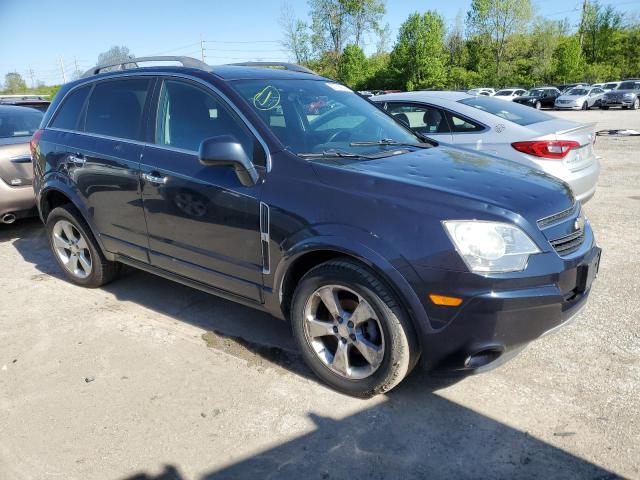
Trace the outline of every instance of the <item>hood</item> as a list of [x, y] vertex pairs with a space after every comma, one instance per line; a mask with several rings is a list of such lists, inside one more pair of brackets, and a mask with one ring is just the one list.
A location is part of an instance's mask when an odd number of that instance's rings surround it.
[[[567, 184], [538, 170], [531, 169], [520, 164], [490, 156], [478, 154], [471, 150], [442, 146], [374, 160], [327, 159], [314, 162], [318, 164], [317, 173], [324, 182], [337, 188], [351, 190], [358, 188], [362, 193], [376, 195], [388, 200], [394, 204], [420, 202], [424, 208], [430, 208], [436, 217], [440, 214], [459, 215], [464, 212], [465, 207], [470, 210], [486, 212], [495, 208], [512, 212], [534, 221], [569, 208], [574, 202], [573, 196]], [[338, 168], [321, 168], [325, 165]], [[360, 178], [362, 174], [367, 175], [365, 179]]]
[[564, 94], [556, 98], [559, 100], [577, 100], [582, 99], [587, 97], [587, 95], [564, 95]]
[[541, 96], [543, 95], [532, 95], [528, 96], [519, 96], [514, 98], [514, 101], [522, 101], [535, 100], [539, 100], [544, 97]]
[[627, 89], [621, 90], [622, 89], [618, 89], [614, 90], [610, 90], [605, 93], [612, 94], [624, 94], [631, 93], [640, 95], [640, 90], [631, 89]]

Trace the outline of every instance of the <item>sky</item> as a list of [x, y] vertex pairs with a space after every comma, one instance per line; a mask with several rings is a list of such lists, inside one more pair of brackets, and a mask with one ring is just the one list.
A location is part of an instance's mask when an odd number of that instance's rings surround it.
[[[0, 0], [0, 83], [8, 71], [18, 71], [30, 87], [33, 80], [40, 80], [49, 85], [62, 83], [64, 75], [68, 81], [78, 65], [79, 71], [84, 71], [95, 65], [99, 54], [114, 45], [126, 46], [137, 56], [161, 54], [201, 57], [201, 38], [204, 46], [205, 60], [211, 65], [252, 60], [286, 61], [288, 57], [280, 45], [281, 29], [278, 23], [283, 0], [172, 0], [108, 0], [104, 1], [78, 0]], [[454, 22], [457, 14], [466, 12], [471, 0], [386, 0], [387, 13], [384, 19], [391, 27], [391, 44], [395, 40], [398, 28], [410, 13], [417, 11], [436, 10], [450, 23]], [[536, 13], [555, 19], [568, 18], [573, 25], [577, 24], [582, 0], [533, 0]], [[620, 11], [640, 11], [640, 0], [610, 0]], [[306, 0], [288, 0], [298, 17], [307, 20], [309, 7]], [[375, 38], [370, 38], [365, 50], [372, 51], [375, 47]]]

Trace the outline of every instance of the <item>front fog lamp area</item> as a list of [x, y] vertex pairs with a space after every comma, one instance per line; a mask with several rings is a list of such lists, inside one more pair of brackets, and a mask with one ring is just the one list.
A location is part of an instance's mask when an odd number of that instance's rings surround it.
[[477, 273], [500, 273], [520, 271], [526, 267], [530, 255], [541, 252], [537, 246], [522, 230], [517, 227], [506, 223], [469, 220], [471, 221], [443, 221], [444, 227], [455, 247], [470, 271]]

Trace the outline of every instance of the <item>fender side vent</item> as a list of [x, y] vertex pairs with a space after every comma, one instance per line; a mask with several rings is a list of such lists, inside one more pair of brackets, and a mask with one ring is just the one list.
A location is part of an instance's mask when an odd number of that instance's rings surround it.
[[263, 270], [263, 274], [270, 274], [270, 255], [269, 251], [270, 237], [270, 211], [269, 207], [266, 203], [262, 202], [260, 204], [260, 222], [261, 244]]

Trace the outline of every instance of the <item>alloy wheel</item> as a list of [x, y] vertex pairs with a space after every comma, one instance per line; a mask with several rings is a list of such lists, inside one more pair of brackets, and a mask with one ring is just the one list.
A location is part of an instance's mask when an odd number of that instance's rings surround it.
[[319, 359], [332, 371], [342, 377], [351, 380], [363, 379], [375, 373], [381, 365], [385, 352], [384, 336], [380, 321], [372, 306], [363, 297], [347, 287], [338, 285], [327, 285], [316, 290], [307, 300], [304, 312], [304, 327], [306, 339]]
[[62, 219], [55, 223], [52, 232], [53, 237], [52, 240], [54, 250], [64, 268], [74, 276], [80, 279], [85, 279], [91, 274], [92, 268], [92, 260], [87, 241], [82, 234], [71, 222]]

